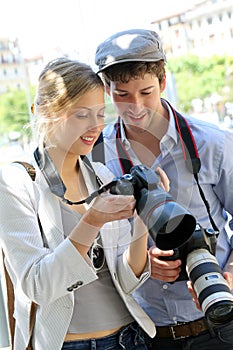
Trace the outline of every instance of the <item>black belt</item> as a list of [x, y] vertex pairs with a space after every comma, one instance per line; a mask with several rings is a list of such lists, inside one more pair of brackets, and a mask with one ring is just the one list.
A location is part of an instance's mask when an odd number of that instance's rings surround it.
[[195, 336], [199, 335], [199, 334], [208, 330], [208, 327], [205, 318], [202, 318], [197, 320], [185, 323], [178, 324], [174, 325], [164, 326], [156, 326], [156, 335], [154, 339], [159, 338], [171, 338], [174, 340]]

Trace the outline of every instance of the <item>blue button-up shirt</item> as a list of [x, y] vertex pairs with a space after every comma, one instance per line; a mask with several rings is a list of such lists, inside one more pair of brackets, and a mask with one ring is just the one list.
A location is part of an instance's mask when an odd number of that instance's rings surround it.
[[[233, 132], [223, 130], [214, 125], [201, 120], [190, 117], [185, 117], [189, 124], [195, 140], [201, 162], [201, 168], [198, 176], [201, 187], [210, 206], [211, 215], [220, 231], [218, 239], [216, 256], [222, 269], [230, 255], [233, 244], [230, 230], [226, 231], [226, 218], [225, 211], [233, 215], [233, 157], [231, 153], [233, 149]], [[160, 141], [160, 154], [155, 160], [152, 166], [155, 170], [159, 165], [165, 171], [170, 181], [170, 193], [176, 201], [189, 210], [199, 223], [205, 228], [212, 228], [207, 211], [199, 192], [198, 187], [193, 175], [188, 171], [186, 167], [178, 134], [175, 125], [173, 114], [169, 106], [168, 107], [170, 118], [168, 129], [166, 133]], [[176, 282], [172, 284], [150, 278], [135, 294], [135, 297], [157, 325], [175, 324], [178, 322], [188, 322], [199, 318], [204, 315], [198, 310], [192, 300], [187, 288], [187, 281]], [[104, 131], [105, 152], [106, 164], [117, 177], [122, 175], [116, 148], [116, 138], [114, 124], [109, 124]], [[135, 166], [141, 163], [131, 148], [124, 132], [123, 124], [121, 122], [121, 135], [123, 144]], [[155, 243], [149, 242], [150, 245]]]

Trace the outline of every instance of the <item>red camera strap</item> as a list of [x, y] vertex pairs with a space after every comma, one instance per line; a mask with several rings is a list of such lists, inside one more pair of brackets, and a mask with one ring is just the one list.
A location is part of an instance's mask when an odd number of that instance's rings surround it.
[[[188, 169], [191, 173], [196, 174], [200, 171], [201, 164], [198, 152], [194, 138], [192, 132], [188, 123], [186, 119], [172, 107], [168, 101], [165, 102], [170, 106], [175, 120], [176, 127], [179, 137], [185, 162]], [[116, 145], [118, 156], [119, 161], [123, 174], [129, 173], [133, 163], [129, 155], [122, 142], [120, 123], [120, 116], [115, 124], [116, 134]], [[164, 99], [160, 99], [163, 101], [166, 101]]]
[[[179, 113], [175, 110], [167, 100], [161, 98], [162, 104], [168, 104], [172, 111], [175, 121], [176, 128], [178, 133], [182, 149], [184, 160], [186, 164], [188, 170], [193, 174], [195, 179], [202, 199], [206, 207], [211, 224], [216, 233], [220, 232], [219, 231], [210, 213], [210, 208], [209, 204], [199, 183], [198, 177], [198, 173], [201, 167], [201, 163], [193, 134], [187, 120]], [[130, 173], [130, 168], [134, 165], [128, 153], [123, 144], [121, 135], [120, 120], [119, 116], [117, 122], [115, 123], [116, 135], [116, 145], [119, 162], [123, 174]], [[100, 158], [104, 164], [105, 163], [104, 150], [104, 146], [103, 137], [100, 137], [97, 141], [95, 146], [92, 152], [92, 156], [94, 161], [98, 161]], [[97, 151], [96, 145], [99, 146]]]

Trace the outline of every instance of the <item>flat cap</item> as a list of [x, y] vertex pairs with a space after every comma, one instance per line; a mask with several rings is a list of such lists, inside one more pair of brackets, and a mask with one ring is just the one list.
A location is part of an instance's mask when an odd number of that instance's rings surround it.
[[154, 61], [164, 60], [166, 63], [166, 58], [165, 54], [163, 50], [161, 39], [157, 33], [151, 30], [139, 29], [132, 29], [130, 30], [122, 31], [115, 34], [111, 36], [100, 44], [98, 46], [96, 52], [95, 59], [95, 63], [99, 68], [98, 72], [102, 71], [109, 66], [124, 62], [137, 61], [153, 62]]

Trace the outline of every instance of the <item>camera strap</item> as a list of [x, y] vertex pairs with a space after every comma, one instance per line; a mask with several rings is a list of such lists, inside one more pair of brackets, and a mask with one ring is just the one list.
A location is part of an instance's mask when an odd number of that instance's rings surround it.
[[[217, 235], [219, 231], [211, 215], [210, 210], [210, 206], [200, 185], [198, 177], [198, 173], [201, 167], [201, 162], [193, 134], [187, 120], [180, 113], [176, 111], [168, 101], [162, 98], [161, 97], [161, 101], [169, 105], [173, 114], [182, 149], [183, 155], [187, 169], [193, 174], [197, 184], [199, 191], [201, 197], [204, 203], [212, 226]], [[133, 165], [134, 165], [122, 141], [121, 133], [120, 120], [119, 116], [118, 119], [114, 126], [116, 131], [116, 147], [118, 155], [119, 162], [123, 174], [128, 174]], [[93, 161], [100, 161], [105, 164], [104, 146], [104, 142], [102, 132], [101, 135], [97, 141], [92, 151], [92, 157]], [[98, 144], [98, 148], [96, 147]]]
[[212, 226], [216, 234], [218, 234], [219, 230], [212, 217], [210, 211], [210, 206], [208, 202], [200, 185], [198, 177], [198, 173], [201, 167], [201, 163], [198, 152], [194, 137], [192, 133], [191, 129], [186, 119], [172, 107], [172, 106], [166, 99], [166, 103], [167, 103], [171, 109], [175, 120], [176, 127], [180, 140], [184, 159], [187, 167], [189, 171], [193, 174], [197, 184], [199, 191], [201, 197], [204, 203]]
[[66, 188], [63, 182], [52, 161], [49, 156], [48, 152], [45, 149], [44, 154], [44, 158], [43, 160], [38, 148], [34, 152], [34, 156], [38, 166], [45, 178], [46, 182], [47, 182], [51, 192], [57, 196], [62, 199], [62, 201], [69, 205], [78, 205], [86, 203], [90, 204], [93, 199], [102, 193], [108, 190], [117, 183], [115, 179], [110, 183], [104, 186], [101, 180], [97, 175], [94, 170], [90, 161], [86, 156], [80, 156], [85, 165], [93, 176], [96, 181], [96, 184], [99, 188], [88, 196], [88, 197], [82, 200], [74, 202], [66, 198], [65, 197]]

